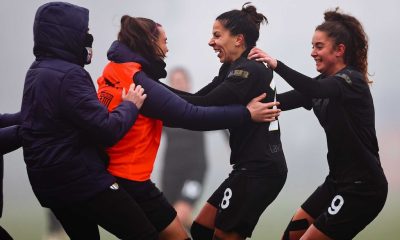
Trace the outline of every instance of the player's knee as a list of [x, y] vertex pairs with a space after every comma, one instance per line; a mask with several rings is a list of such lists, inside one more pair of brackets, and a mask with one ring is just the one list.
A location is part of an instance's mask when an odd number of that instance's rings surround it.
[[192, 225], [190, 230], [193, 240], [212, 240], [213, 238], [214, 233], [214, 229], [211, 229], [204, 226], [194, 221]]
[[[309, 223], [307, 220], [308, 219], [300, 219], [296, 220], [292, 220], [287, 227], [282, 238], [282, 240], [289, 240], [291, 239], [289, 235], [291, 231], [301, 231], [305, 232], [308, 228], [310, 224]], [[300, 234], [299, 238], [303, 233], [300, 232]]]

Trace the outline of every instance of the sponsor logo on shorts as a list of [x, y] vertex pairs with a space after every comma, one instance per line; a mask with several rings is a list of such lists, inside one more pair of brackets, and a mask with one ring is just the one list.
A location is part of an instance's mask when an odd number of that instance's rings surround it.
[[118, 190], [119, 188], [118, 182], [117, 184], [116, 182], [114, 183], [110, 186], [110, 189], [114, 190]]

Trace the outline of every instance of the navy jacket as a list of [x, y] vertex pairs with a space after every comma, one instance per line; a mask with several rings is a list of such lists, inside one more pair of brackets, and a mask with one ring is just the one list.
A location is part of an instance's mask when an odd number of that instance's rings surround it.
[[34, 23], [34, 53], [36, 58], [27, 73], [24, 88], [21, 111], [22, 124], [21, 131], [24, 157], [27, 167], [28, 176], [34, 192], [42, 206], [49, 207], [60, 207], [82, 202], [90, 198], [109, 187], [116, 180], [105, 170], [104, 157], [103, 147], [115, 144], [127, 132], [134, 122], [138, 113], [136, 106], [130, 102], [122, 102], [114, 111], [109, 113], [106, 107], [99, 102], [95, 88], [89, 73], [84, 70], [83, 66], [85, 37], [88, 31], [89, 13], [87, 9], [66, 3], [52, 2], [40, 7], [37, 11]]
[[18, 134], [18, 130], [19, 128], [18, 124], [20, 124], [20, 112], [15, 114], [0, 114], [0, 217], [2, 216], [3, 204], [3, 181], [4, 169], [3, 154], [13, 151], [17, 149], [21, 146], [21, 140]]
[[242, 105], [234, 105], [215, 107], [207, 107], [195, 106], [175, 94], [155, 80], [151, 79], [148, 75], [155, 75], [147, 71], [156, 70], [148, 61], [136, 53], [132, 51], [126, 46], [119, 41], [115, 41], [110, 48], [108, 52], [108, 60], [119, 63], [130, 62], [136, 62], [141, 64], [145, 70], [139, 72], [134, 76], [135, 84], [140, 85], [144, 88], [147, 97], [140, 111], [144, 115], [148, 117], [162, 120], [165, 125], [172, 127], [178, 127], [193, 130], [213, 130], [230, 128], [234, 127], [238, 127], [251, 120], [249, 111]]

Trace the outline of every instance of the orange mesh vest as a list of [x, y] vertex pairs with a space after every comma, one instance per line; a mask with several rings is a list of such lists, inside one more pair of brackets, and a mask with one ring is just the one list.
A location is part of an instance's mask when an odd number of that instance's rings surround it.
[[[108, 170], [112, 175], [136, 181], [144, 181], [150, 179], [150, 177], [160, 142], [162, 127], [162, 121], [149, 118], [139, 114], [137, 119], [133, 126], [117, 144], [107, 149], [107, 152], [110, 159]], [[106, 105], [111, 112], [122, 100], [122, 88], [128, 89], [133, 80], [134, 74], [141, 70], [141, 65], [133, 62], [119, 63], [109, 62], [104, 69], [103, 74], [98, 80], [98, 97], [102, 103]]]

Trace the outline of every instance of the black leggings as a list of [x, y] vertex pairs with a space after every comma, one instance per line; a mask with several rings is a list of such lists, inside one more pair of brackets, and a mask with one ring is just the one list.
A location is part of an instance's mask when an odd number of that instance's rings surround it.
[[87, 201], [83, 203], [71, 206], [60, 208], [50, 208], [58, 219], [59, 219], [69, 237], [73, 240], [88, 239], [95, 240], [100, 238], [98, 225], [113, 234], [120, 239], [151, 240], [159, 238], [156, 230], [147, 218], [138, 205], [122, 188], [116, 189], [109, 188]]
[[0, 226], [0, 239], [3, 240], [13, 240], [13, 239], [5, 229]]

